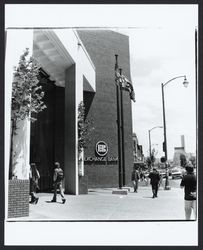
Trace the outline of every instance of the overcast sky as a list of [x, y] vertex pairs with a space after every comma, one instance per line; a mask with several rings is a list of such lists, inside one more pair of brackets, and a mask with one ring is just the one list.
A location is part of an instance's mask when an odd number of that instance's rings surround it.
[[[168, 152], [169, 159], [173, 157], [174, 147], [181, 146], [180, 136], [185, 135], [186, 152], [196, 152], [196, 119], [195, 96], [195, 29], [198, 25], [197, 5], [86, 5], [18, 5], [6, 5], [5, 27], [99, 27], [116, 28], [116, 30], [125, 34], [129, 35], [130, 47], [131, 71], [131, 75], [136, 95], [136, 103], [132, 103], [133, 111], [133, 131], [137, 134], [139, 142], [143, 147], [145, 156], [149, 154], [148, 130], [156, 126], [162, 126], [162, 111], [161, 84], [177, 76], [186, 75], [189, 82], [188, 89], [184, 88], [182, 84], [183, 78], [178, 79], [171, 82], [164, 89], [167, 132]], [[152, 147], [155, 147], [158, 153], [157, 156], [162, 156], [163, 129], [154, 129], [151, 134]]]
[[[139, 143], [143, 145], [145, 155], [149, 155], [149, 141], [148, 130], [156, 126], [163, 126], [163, 117], [162, 102], [161, 83], [165, 83], [176, 76], [186, 75], [189, 84], [186, 89], [183, 85], [184, 78], [180, 78], [172, 81], [164, 87], [167, 136], [168, 154], [169, 159], [173, 157], [174, 147], [181, 146], [181, 135], [185, 135], [185, 140], [186, 152], [190, 152], [195, 153], [196, 147], [196, 108], [195, 103], [196, 99], [195, 86], [195, 24], [191, 27], [186, 24], [185, 27], [162, 27], [131, 29], [128, 32], [130, 39], [131, 73], [136, 95], [136, 103], [132, 103], [133, 111], [133, 129], [136, 133], [138, 137]], [[151, 139], [152, 147], [156, 148], [157, 156], [162, 156], [163, 131], [162, 127], [151, 130]]]

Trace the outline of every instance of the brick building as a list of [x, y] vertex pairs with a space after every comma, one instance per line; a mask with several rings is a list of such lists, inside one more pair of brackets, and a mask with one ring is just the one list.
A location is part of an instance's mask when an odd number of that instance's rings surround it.
[[144, 167], [144, 156], [143, 152], [142, 145], [139, 144], [138, 138], [136, 134], [137, 133], [133, 133], [132, 140], [133, 138], [133, 163], [136, 168], [143, 167]]
[[[96, 92], [92, 100], [90, 108], [88, 110], [87, 118], [93, 118], [95, 127], [90, 143], [85, 151], [85, 174], [87, 177], [88, 187], [118, 187], [118, 149], [117, 126], [117, 108], [116, 97], [115, 74], [114, 70], [115, 64], [115, 54], [118, 54], [118, 61], [119, 65], [122, 69], [125, 76], [130, 79], [129, 44], [128, 36], [123, 35], [116, 32], [103, 30], [78, 30], [78, 33], [94, 64], [96, 69]], [[124, 124], [125, 148], [125, 171], [126, 178], [125, 182], [127, 186], [131, 181], [130, 176], [133, 165], [132, 125], [132, 119], [131, 102], [128, 92], [123, 91], [123, 102]], [[100, 158], [95, 158], [99, 155], [95, 152], [96, 143], [103, 140], [108, 146], [108, 152], [104, 161], [100, 161]], [[87, 93], [84, 91], [84, 101], [87, 102]]]

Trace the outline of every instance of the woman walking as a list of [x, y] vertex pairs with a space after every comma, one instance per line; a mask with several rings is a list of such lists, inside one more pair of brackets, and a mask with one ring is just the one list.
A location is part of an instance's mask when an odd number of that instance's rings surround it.
[[39, 190], [38, 181], [40, 177], [39, 172], [40, 171], [38, 171], [35, 163], [31, 163], [30, 166], [30, 171], [29, 175], [30, 183], [30, 191], [31, 199], [30, 203], [33, 204], [37, 204], [37, 203], [39, 199], [36, 194], [37, 190], [38, 188]]

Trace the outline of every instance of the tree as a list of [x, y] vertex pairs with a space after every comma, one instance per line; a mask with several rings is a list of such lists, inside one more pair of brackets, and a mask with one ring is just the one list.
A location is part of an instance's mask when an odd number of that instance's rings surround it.
[[155, 156], [157, 155], [158, 151], [154, 150], [156, 149], [154, 147], [152, 150], [151, 156], [151, 160], [152, 166], [153, 166], [156, 160], [156, 157]]
[[180, 154], [180, 164], [182, 167], [186, 167], [185, 166], [187, 162], [186, 156], [184, 154]]
[[155, 148], [153, 148], [151, 154], [151, 155], [146, 158], [146, 163], [149, 169], [150, 167], [151, 169], [152, 165], [153, 167], [156, 160], [156, 156], [158, 152]]
[[85, 107], [83, 102], [82, 100], [79, 104], [78, 109], [78, 153], [80, 154], [84, 148], [86, 148], [88, 144], [90, 141], [90, 136], [93, 130], [94, 130], [93, 123], [93, 119], [85, 120]]
[[195, 156], [191, 156], [189, 159], [189, 160], [193, 166], [194, 168], [196, 164], [196, 157]]
[[13, 172], [15, 164], [13, 161], [13, 158], [15, 154], [13, 151], [13, 141], [14, 135], [17, 135], [17, 130], [19, 129], [18, 125], [20, 121], [27, 119], [33, 122], [37, 119], [33, 117], [33, 114], [36, 114], [44, 110], [46, 106], [43, 101], [44, 93], [42, 90], [42, 86], [39, 85], [39, 71], [40, 67], [36, 60], [32, 57], [28, 57], [29, 53], [29, 49], [27, 47], [21, 56], [17, 67], [14, 68], [14, 76], [12, 86], [12, 92], [11, 115], [11, 142], [10, 157], [9, 176], [10, 180], [13, 176]]
[[152, 164], [151, 159], [151, 157], [147, 157], [146, 159], [146, 163], [149, 169], [151, 166], [151, 162]]

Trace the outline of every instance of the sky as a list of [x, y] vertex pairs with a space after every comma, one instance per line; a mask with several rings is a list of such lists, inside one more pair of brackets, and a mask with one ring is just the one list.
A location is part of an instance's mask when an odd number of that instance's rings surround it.
[[173, 159], [174, 147], [181, 147], [181, 135], [185, 135], [185, 149], [188, 154], [190, 152], [195, 153], [196, 149], [196, 106], [195, 59], [195, 25], [189, 28], [186, 24], [185, 28], [169, 27], [155, 27], [134, 29], [130, 29], [125, 33], [129, 35], [130, 45], [131, 76], [136, 96], [136, 103], [132, 103], [133, 121], [133, 131], [137, 134], [139, 142], [143, 147], [145, 156], [149, 155], [149, 129], [150, 131], [152, 148], [155, 148], [158, 158], [164, 155], [162, 148], [163, 138], [163, 128], [158, 128], [151, 130], [155, 126], [163, 126], [163, 113], [161, 83], [165, 83], [174, 77], [186, 75], [189, 84], [186, 89], [183, 84], [184, 77], [173, 80], [164, 87], [165, 105], [166, 127], [168, 154], [169, 159]]
[[[162, 115], [162, 105], [161, 84], [177, 76], [186, 75], [189, 82], [188, 89], [184, 88], [182, 83], [184, 79], [180, 78], [173, 81], [164, 87], [166, 122], [166, 127], [168, 154], [169, 159], [173, 158], [174, 151], [174, 147], [181, 146], [181, 135], [185, 135], [185, 146], [186, 152], [196, 153], [196, 117], [195, 68], [195, 28], [198, 28], [198, 5], [107, 5], [48, 5], [18, 5], [6, 5], [6, 10], [5, 27], [87, 27], [110, 28], [129, 36], [131, 76], [136, 96], [136, 103], [132, 103], [133, 125], [133, 130], [138, 136], [139, 144], [143, 145], [143, 151], [145, 156], [149, 155], [149, 138], [148, 131], [152, 128], [158, 126], [163, 126]], [[155, 148], [157, 157], [163, 156], [162, 146], [163, 140], [163, 129], [158, 128], [151, 131], [151, 140], [152, 148]], [[91, 13], [83, 18], [84, 13]], [[35, 18], [35, 13], [37, 13], [38, 19]], [[60, 14], [55, 19], [56, 13]], [[46, 18], [43, 17], [46, 12]]]

